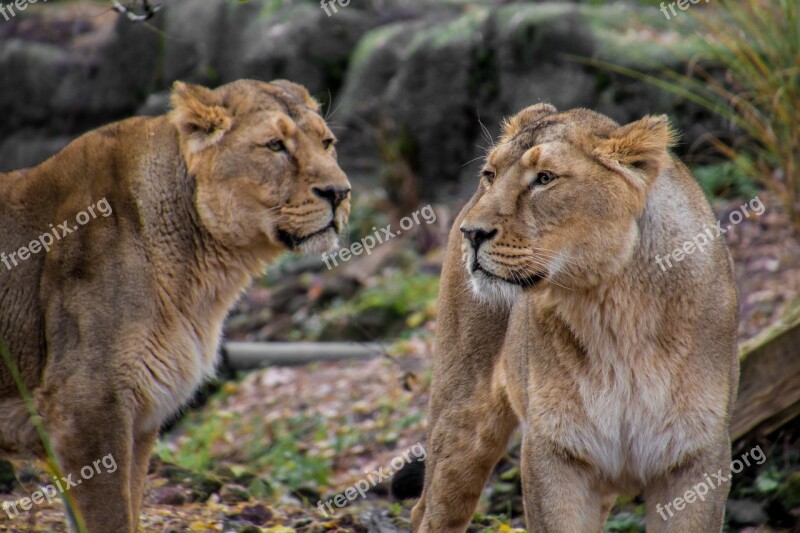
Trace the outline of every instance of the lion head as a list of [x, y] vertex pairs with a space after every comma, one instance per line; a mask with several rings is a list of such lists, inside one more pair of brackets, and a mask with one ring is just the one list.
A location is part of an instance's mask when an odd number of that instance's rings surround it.
[[669, 152], [674, 136], [666, 116], [648, 117], [622, 127], [607, 117], [585, 109], [577, 109], [560, 113], [551, 105], [539, 104], [522, 111], [504, 123], [501, 141], [489, 151], [478, 190], [464, 216], [461, 226], [465, 259], [475, 294], [483, 299], [511, 302], [520, 291], [548, 284], [572, 289], [593, 286], [606, 277], [619, 273], [630, 260], [639, 238], [637, 219], [643, 213], [649, 186], [665, 167], [674, 164]]
[[203, 225], [217, 240], [232, 248], [263, 249], [276, 253], [286, 249], [308, 253], [320, 253], [334, 247], [338, 234], [348, 219], [350, 183], [337, 162], [336, 139], [319, 112], [319, 105], [302, 86], [283, 80], [268, 83], [241, 79], [213, 90], [179, 82], [175, 84], [171, 100], [173, 108], [168, 119], [179, 131], [181, 153], [196, 184], [195, 204]]

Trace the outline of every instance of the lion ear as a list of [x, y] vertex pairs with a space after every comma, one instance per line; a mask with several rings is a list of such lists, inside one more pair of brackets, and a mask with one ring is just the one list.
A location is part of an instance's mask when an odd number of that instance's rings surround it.
[[201, 86], [175, 82], [172, 93], [171, 100], [172, 110], [169, 116], [171, 123], [176, 126], [180, 133], [182, 141], [191, 153], [197, 153], [219, 142], [225, 134], [231, 129], [233, 120], [229, 112], [223, 105], [219, 93]]
[[287, 80], [278, 79], [269, 83], [278, 87], [290, 95], [295, 99], [301, 102], [306, 106], [315, 112], [319, 112], [320, 104], [311, 96], [306, 87]]
[[557, 109], [552, 105], [544, 103], [540, 103], [527, 107], [513, 116], [504, 120], [502, 126], [502, 131], [501, 142], [506, 142], [515, 136], [527, 126], [547, 116], [552, 115], [557, 113]]
[[624, 176], [636, 187], [645, 189], [671, 161], [669, 150], [675, 143], [678, 137], [666, 115], [648, 116], [640, 120], [618, 128], [608, 138], [601, 141], [595, 152], [601, 163]]

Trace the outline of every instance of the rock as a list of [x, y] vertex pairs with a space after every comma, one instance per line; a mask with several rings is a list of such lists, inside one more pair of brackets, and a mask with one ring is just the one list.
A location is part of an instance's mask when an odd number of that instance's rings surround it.
[[[45, 10], [32, 10], [6, 23], [19, 29], [8, 33], [13, 36], [0, 40], [0, 94], [0, 110], [4, 127], [0, 133], [0, 171], [38, 164], [63, 146], [77, 134], [114, 120], [131, 115], [155, 87], [158, 72], [159, 36], [152, 28], [134, 24], [109, 12], [91, 16], [80, 10], [71, 10], [54, 5]], [[54, 33], [49, 33], [54, 26], [59, 30]], [[39, 32], [50, 35], [43, 39]]]
[[374, 14], [354, 9], [341, 10], [335, 17], [327, 17], [318, 4], [287, 3], [285, 7], [267, 0], [255, 0], [247, 2], [179, 0], [166, 7], [165, 31], [170, 37], [165, 43], [164, 76], [167, 83], [177, 79], [215, 85], [243, 78], [253, 78], [267, 81], [279, 78], [285, 78], [306, 85], [311, 91], [327, 98], [328, 91], [336, 93], [344, 77], [352, 50], [365, 32], [376, 23]]
[[222, 502], [230, 505], [251, 500], [250, 499], [250, 495], [246, 488], [240, 485], [228, 484], [223, 486], [219, 493]]
[[[85, 49], [76, 47], [74, 52], [81, 69], [71, 69], [68, 76], [63, 79], [59, 91], [53, 100], [54, 110], [60, 114], [84, 113], [97, 118], [98, 122], [130, 116], [145, 99], [146, 95], [156, 88], [157, 64], [160, 51], [160, 38], [157, 32], [144, 25], [131, 23], [123, 17], [119, 17], [109, 40], [98, 46]], [[160, 24], [160, 18], [153, 21], [157, 29]]]
[[[348, 77], [343, 96], [342, 118], [348, 126], [364, 121], [372, 125], [365, 133], [372, 138], [370, 143], [362, 143], [358, 135], [348, 142], [359, 143], [357, 148], [342, 143], [342, 154], [355, 150], [378, 154], [378, 135], [381, 128], [391, 127], [389, 136], [406, 159], [412, 172], [419, 175], [418, 185], [422, 196], [430, 197], [438, 186], [455, 181], [472, 150], [472, 131], [477, 119], [477, 110], [472, 98], [480, 91], [480, 83], [475, 76], [475, 56], [484, 41], [483, 32], [490, 11], [478, 8], [453, 19], [441, 21], [436, 20], [412, 21], [376, 30], [379, 34], [365, 37], [365, 43], [356, 51], [353, 71]], [[384, 87], [378, 98], [372, 91], [373, 87]], [[375, 70], [366, 67], [378, 63], [385, 63]], [[355, 116], [346, 114], [360, 108], [361, 112]], [[392, 74], [389, 70], [392, 64], [397, 66]]]
[[767, 516], [764, 510], [764, 503], [749, 499], [740, 499], [738, 500], [730, 499], [727, 503], [726, 507], [730, 522], [739, 525], [756, 525], [766, 523]]
[[273, 519], [273, 512], [265, 506], [261, 504], [256, 504], [258, 505], [247, 506], [242, 509], [240, 514], [240, 518], [259, 526], [265, 525], [268, 522]]
[[481, 71], [489, 98], [496, 99], [501, 103], [492, 122], [497, 122], [504, 115], [512, 113], [536, 102], [547, 101], [561, 110], [592, 105], [595, 91], [595, 74], [584, 66], [567, 60], [568, 55], [590, 57], [594, 55], [598, 46], [593, 34], [582, 19], [581, 13], [574, 5], [559, 4], [551, 6], [530, 5], [505, 7], [498, 10], [488, 29], [489, 41], [483, 51], [481, 59], [485, 65]]
[[39, 132], [28, 130], [24, 130], [8, 137], [0, 143], [0, 172], [4, 172], [38, 165], [56, 153], [68, 144], [72, 138], [65, 136], [56, 137], [44, 136]]
[[64, 79], [73, 77], [78, 68], [73, 56], [66, 50], [57, 45], [26, 41], [18, 38], [13, 38], [0, 43], [0, 72], [4, 73], [0, 79], [0, 114], [2, 114], [4, 127], [0, 137], [25, 126], [46, 124], [50, 127], [57, 126], [58, 117], [53, 117], [53, 100], [58, 99]]
[[[225, 29], [224, 25], [229, 2], [222, 0], [172, 0], [162, 11], [165, 19], [164, 26], [165, 33], [170, 37], [164, 40], [164, 78], [166, 83], [178, 80], [196, 83], [215, 85], [219, 83], [218, 69]], [[235, 9], [253, 9], [249, 7], [236, 5]]]
[[[121, 18], [110, 33], [97, 35], [90, 45], [72, 43], [48, 44], [14, 38], [0, 44], [0, 69], [3, 73], [0, 89], [4, 95], [0, 106], [7, 128], [16, 128], [25, 125], [43, 125], [50, 129], [57, 128], [83, 129], [93, 127], [111, 119], [123, 117], [131, 114], [153, 88], [157, 72], [158, 36], [151, 29], [130, 23]], [[86, 120], [86, 124], [76, 124], [75, 118]]]
[[313, 93], [327, 100], [328, 91], [335, 94], [343, 81], [351, 53], [362, 36], [373, 24], [372, 17], [360, 10], [342, 10], [334, 17], [327, 17], [317, 4], [295, 4], [282, 9], [272, 10], [268, 7], [274, 4], [263, 2], [258, 16], [251, 16], [241, 25], [230, 26], [226, 34], [236, 37], [237, 42], [232, 42], [224, 48], [229, 56], [235, 54], [235, 59], [219, 65], [221, 81], [225, 82], [241, 78], [251, 78], [265, 80], [284, 78], [303, 84]]
[[137, 115], [154, 116], [165, 114], [169, 111], [171, 91], [163, 91], [150, 94], [144, 103], [140, 106], [136, 112]]
[[187, 499], [183, 488], [176, 486], [167, 486], [159, 488], [155, 491], [154, 496], [156, 503], [166, 505], [177, 506], [184, 505]]
[[[423, 199], [448, 198], [466, 188], [471, 191], [485, 147], [490, 143], [479, 126], [479, 116], [496, 139], [501, 118], [532, 104], [546, 100], [560, 109], [588, 107], [605, 113], [624, 124], [649, 113], [681, 113], [677, 126], [689, 129], [685, 137], [690, 144], [710, 125], [709, 114], [644, 82], [616, 75], [572, 60], [572, 56], [601, 59], [639, 69], [680, 68], [681, 62], [668, 54], [653, 36], [627, 31], [626, 25], [636, 20], [657, 21], [658, 12], [630, 7], [589, 6], [566, 4], [517, 4], [496, 8], [476, 7], [378, 27], [365, 35], [355, 52], [342, 91], [339, 118], [347, 129], [339, 148], [346, 170], [355, 176], [380, 174], [399, 153], [409, 167]], [[655, 53], [658, 61], [648, 60], [642, 49]]]
[[334, 126], [343, 126], [339, 151], [344, 169], [357, 182], [383, 185], [396, 205], [453, 196], [473, 189], [484, 148], [490, 143], [479, 125], [479, 116], [496, 139], [501, 118], [537, 101], [547, 100], [562, 109], [580, 106], [593, 108], [624, 124], [649, 113], [671, 113], [689, 146], [708, 130], [719, 130], [720, 119], [711, 119], [709, 113], [642, 82], [573, 61], [571, 56], [592, 57], [652, 73], [665, 66], [679, 69], [696, 51], [675, 36], [656, 9], [628, 5], [596, 6], [577, 3], [524, 3], [468, 6], [435, 0], [412, 2], [398, 0], [349, 6], [328, 17], [317, 3], [271, 1], [173, 0], [151, 21], [163, 34], [109, 12], [99, 16], [75, 15], [56, 3], [40, 13], [66, 12], [55, 24], [28, 14], [11, 22], [0, 31], [0, 110], [6, 127], [0, 132], [0, 142], [23, 132], [31, 142], [0, 145], [0, 169], [36, 164], [62, 142], [78, 133], [131, 114], [156, 115], [168, 110], [169, 87], [176, 78], [214, 86], [243, 77], [267, 80], [284, 77], [306, 85], [324, 103], [334, 96]]

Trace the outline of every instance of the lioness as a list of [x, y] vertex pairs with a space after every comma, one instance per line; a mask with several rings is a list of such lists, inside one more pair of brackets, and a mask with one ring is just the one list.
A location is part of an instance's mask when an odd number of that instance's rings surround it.
[[[172, 95], [172, 111], [163, 117], [130, 119], [87, 133], [38, 167], [0, 175], [0, 249], [7, 264], [0, 263], [0, 339], [4, 339], [41, 416], [64, 473], [75, 484], [70, 491], [90, 533], [123, 533], [136, 531], [149, 457], [160, 425], [178, 409], [214, 370], [223, 318], [245, 287], [285, 250], [319, 253], [332, 247], [349, 213], [349, 181], [336, 162], [335, 138], [318, 112], [318, 105], [303, 87], [286, 81], [268, 83], [242, 80], [212, 90], [176, 82]], [[4, 455], [43, 455], [43, 447], [8, 369], [0, 364], [0, 452]], [[110, 454], [119, 468], [113, 473], [82, 474]]]
[[667, 514], [665, 506], [717, 471], [727, 472], [730, 462], [728, 423], [738, 383], [736, 333], [738, 305], [731, 260], [723, 243], [718, 241], [666, 269], [654, 260], [684, 246], [715, 220], [709, 205], [687, 168], [669, 153], [674, 138], [666, 117], [648, 117], [622, 127], [603, 115], [582, 109], [559, 113], [551, 105], [540, 104], [525, 109], [504, 124], [502, 141], [489, 152], [480, 185], [453, 225], [442, 277], [428, 434], [429, 451], [423, 495], [413, 511], [413, 530], [434, 533], [465, 531], [491, 469], [504, 451], [511, 432], [522, 423], [522, 484], [527, 525], [531, 532], [600, 532], [618, 493], [645, 493], [648, 531], [703, 533], [721, 530], [728, 485]]

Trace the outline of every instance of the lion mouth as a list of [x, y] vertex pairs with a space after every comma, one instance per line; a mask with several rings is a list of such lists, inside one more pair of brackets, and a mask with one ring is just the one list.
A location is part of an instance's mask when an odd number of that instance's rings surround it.
[[480, 273], [489, 278], [501, 281], [512, 285], [516, 285], [525, 288], [530, 288], [532, 287], [544, 279], [544, 275], [537, 273], [523, 278], [513, 279], [509, 279], [498, 275], [484, 268], [480, 263], [477, 258], [475, 258], [474, 265], [472, 269], [472, 275], [474, 276]]
[[307, 235], [301, 236], [296, 233], [292, 233], [284, 230], [278, 229], [277, 235], [279, 240], [288, 248], [291, 250], [297, 249], [303, 244], [316, 237], [325, 233], [330, 230], [337, 232], [336, 224], [332, 219], [326, 226]]

